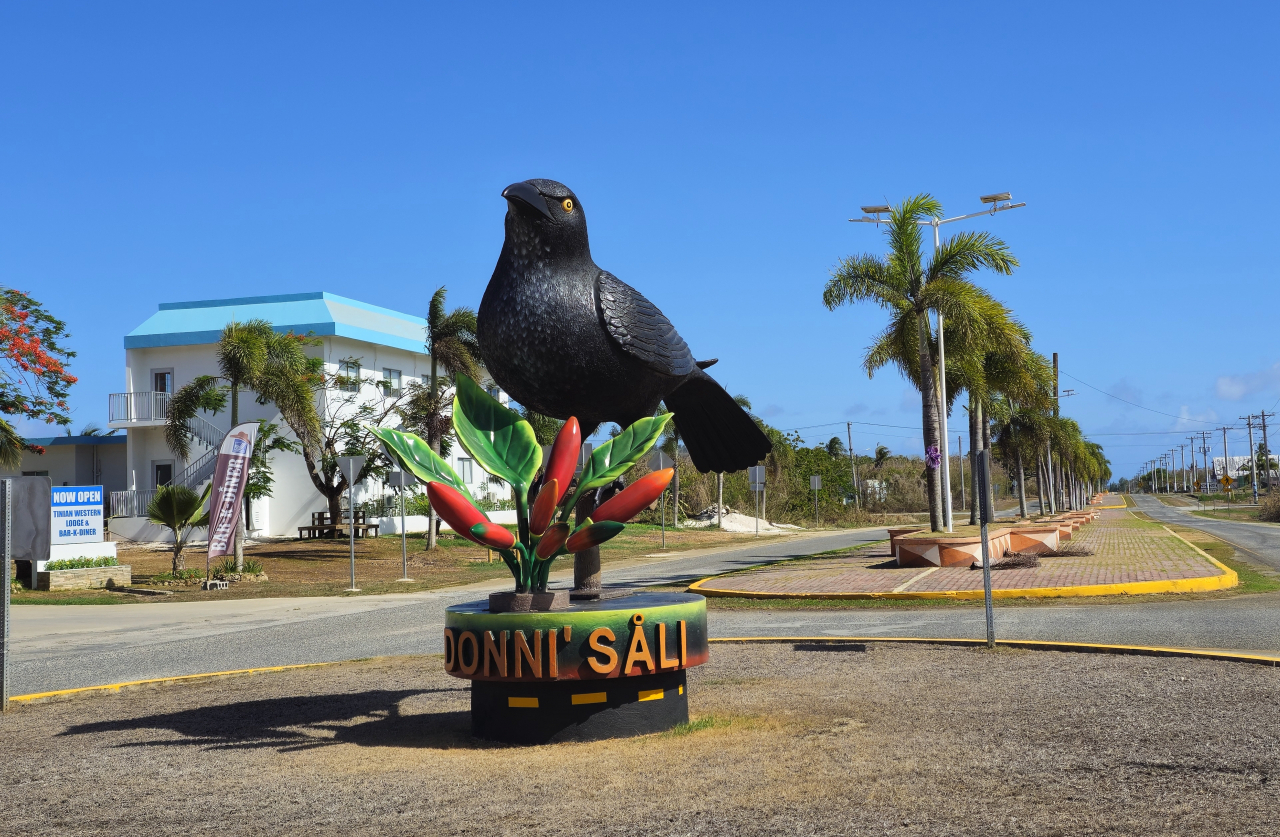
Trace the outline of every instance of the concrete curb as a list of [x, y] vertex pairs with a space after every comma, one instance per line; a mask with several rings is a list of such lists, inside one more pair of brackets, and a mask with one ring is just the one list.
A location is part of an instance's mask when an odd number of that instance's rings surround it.
[[30, 703], [63, 696], [99, 692], [118, 692], [122, 689], [147, 685], [170, 684], [225, 677], [335, 665], [334, 661], [308, 664], [297, 664], [184, 675], [162, 678], [157, 678], [43, 692], [9, 697], [10, 703]]
[[[1280, 658], [1262, 655], [1153, 646], [1139, 646], [1024, 640], [996, 640], [996, 646], [1034, 650], [1191, 658], [1238, 662], [1276, 667], [1280, 666]], [[709, 643], [792, 643], [796, 642], [829, 643], [859, 642], [913, 643], [969, 647], [986, 645], [986, 639], [858, 636], [839, 637], [824, 636], [820, 637], [730, 637], [709, 639]]]
[[[1219, 575], [1185, 579], [1057, 587], [997, 589], [992, 591], [993, 598], [1054, 598], [1120, 595], [1145, 595], [1167, 593], [1208, 592], [1232, 588], [1239, 585], [1238, 574], [1162, 524], [1162, 528], [1175, 538], [1181, 541], [1223, 572]], [[710, 582], [732, 576], [712, 576], [693, 583], [686, 590], [710, 597], [729, 597], [762, 600], [809, 600], [818, 599], [841, 600], [977, 600], [985, 597], [982, 589], [957, 591], [907, 592], [772, 593], [736, 590], [732, 588], [705, 586]]]

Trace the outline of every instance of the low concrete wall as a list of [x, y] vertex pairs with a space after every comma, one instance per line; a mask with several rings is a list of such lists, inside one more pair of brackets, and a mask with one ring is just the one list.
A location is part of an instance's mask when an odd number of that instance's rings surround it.
[[125, 587], [131, 585], [131, 565], [120, 565], [118, 566], [62, 570], [39, 572], [37, 576], [37, 589], [47, 591], [83, 589], [95, 589], [109, 587]]

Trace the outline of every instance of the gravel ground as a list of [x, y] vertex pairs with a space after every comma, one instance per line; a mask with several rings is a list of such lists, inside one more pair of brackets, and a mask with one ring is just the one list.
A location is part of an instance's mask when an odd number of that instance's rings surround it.
[[1280, 775], [1280, 670], [1215, 661], [899, 645], [793, 647], [784, 645], [715, 646], [710, 663], [690, 673], [691, 731], [626, 740], [527, 748], [486, 747], [469, 739], [466, 685], [441, 673], [439, 657], [394, 658], [69, 699], [20, 707], [0, 720], [0, 779], [8, 790], [4, 834], [186, 834], [210, 829], [229, 834], [731, 834], [737, 837], [760, 834], [1274, 834], [1280, 806], [1274, 782]]

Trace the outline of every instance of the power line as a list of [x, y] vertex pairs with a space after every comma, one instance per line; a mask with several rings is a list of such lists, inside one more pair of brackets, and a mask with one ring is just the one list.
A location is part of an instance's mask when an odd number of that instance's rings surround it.
[[1211, 424], [1215, 422], [1191, 418], [1168, 413], [1144, 406], [1112, 394], [1090, 384], [1062, 370], [1061, 374], [1103, 394], [1127, 404], [1155, 413], [1180, 420]]
[[801, 430], [819, 428], [839, 425], [843, 426], [847, 423], [866, 426], [883, 427], [921, 431], [921, 428], [917, 427], [888, 424], [845, 420], [843, 421], [833, 422], [822, 424], [791, 428], [783, 429], [783, 432], [792, 432]]

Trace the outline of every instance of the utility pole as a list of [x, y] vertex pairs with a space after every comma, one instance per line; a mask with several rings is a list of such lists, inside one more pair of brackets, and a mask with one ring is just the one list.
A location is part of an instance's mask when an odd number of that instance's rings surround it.
[[[1270, 465], [1271, 455], [1267, 434], [1267, 430], [1266, 419], [1269, 414], [1264, 410], [1261, 414], [1261, 422], [1263, 442], [1263, 446], [1266, 451], [1265, 457], [1266, 463], [1265, 468], [1267, 492], [1269, 496], [1272, 489], [1271, 469]], [[1269, 415], [1275, 416], [1274, 412]]]
[[1193, 484], [1199, 481], [1198, 470], [1196, 463], [1196, 459], [1195, 455], [1196, 451], [1195, 442], [1196, 440], [1194, 435], [1187, 437], [1192, 454], [1191, 461], [1191, 478]]
[[[1224, 455], [1224, 475], [1231, 479], [1231, 468], [1229, 462], [1229, 457], [1227, 435], [1227, 431], [1231, 429], [1225, 426], [1220, 429], [1223, 435]], [[1229, 484], [1233, 486], [1233, 480]]]
[[851, 431], [851, 422], [847, 422], [847, 431], [848, 447], [850, 455], [852, 468], [853, 491], [855, 498], [855, 508], [860, 508], [860, 492], [858, 486], [856, 459], [856, 455], [852, 444]]
[[1188, 493], [1189, 486], [1186, 465], [1185, 450], [1186, 446], [1185, 443], [1180, 443], [1179, 447], [1181, 466], [1182, 488], [1183, 493]]
[[1250, 471], [1251, 477], [1252, 498], [1254, 505], [1258, 503], [1257, 457], [1257, 453], [1254, 444], [1253, 427], [1252, 423], [1253, 415], [1243, 417], [1247, 424], [1251, 465]]
[[1208, 431], [1201, 431], [1201, 451], [1204, 464], [1206, 486], [1206, 490], [1213, 481], [1210, 475], [1211, 471], [1208, 456], [1210, 449], [1208, 442]]

